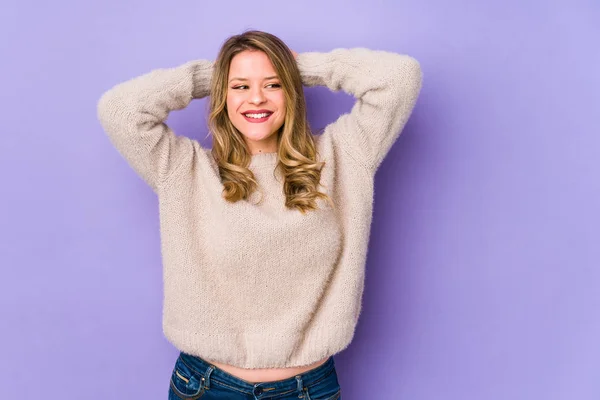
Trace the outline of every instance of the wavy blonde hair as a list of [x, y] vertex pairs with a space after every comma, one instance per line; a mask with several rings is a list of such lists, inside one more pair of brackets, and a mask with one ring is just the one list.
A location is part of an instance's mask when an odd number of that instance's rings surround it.
[[294, 55], [282, 40], [269, 33], [252, 30], [228, 38], [223, 45], [216, 60], [212, 77], [208, 124], [213, 136], [212, 154], [218, 165], [221, 179], [224, 186], [223, 197], [228, 201], [233, 203], [242, 200], [247, 200], [259, 186], [252, 171], [248, 168], [252, 156], [242, 135], [234, 126], [228, 116], [226, 105], [227, 98], [229, 67], [234, 56], [246, 50], [264, 52], [270, 60], [279, 78], [285, 99], [285, 116], [283, 125], [277, 133], [278, 153], [277, 167], [284, 178], [283, 191], [286, 197], [285, 206], [290, 209], [296, 209], [303, 213], [318, 209], [317, 198], [321, 198], [333, 205], [329, 196], [318, 191], [321, 175], [321, 170], [325, 162], [317, 162], [317, 151], [306, 114], [306, 103], [300, 73]]

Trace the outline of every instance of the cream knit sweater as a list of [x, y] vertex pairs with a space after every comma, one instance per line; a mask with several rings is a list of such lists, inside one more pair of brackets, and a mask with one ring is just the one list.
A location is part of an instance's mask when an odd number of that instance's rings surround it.
[[98, 115], [102, 125], [116, 149], [157, 194], [159, 203], [162, 262], [164, 269], [163, 328], [166, 338], [180, 351], [244, 368], [274, 368], [304, 366], [341, 351], [351, 342], [361, 310], [366, 260], [372, 214], [375, 172], [408, 120], [421, 88], [420, 63], [406, 55], [356, 48], [335, 50], [325, 53], [310, 52], [298, 54], [297, 62], [305, 86], [323, 85], [334, 91], [343, 90], [357, 98], [351, 112], [340, 117], [315, 138], [320, 159], [326, 161], [322, 173], [320, 190], [332, 197], [334, 209], [319, 198], [320, 209], [303, 215], [298, 211], [285, 209], [281, 175], [273, 173], [277, 162], [277, 153], [253, 154], [250, 166], [265, 194], [262, 202], [242, 201], [232, 204], [224, 200], [218, 170], [210, 151], [188, 137], [176, 135], [164, 122], [170, 111], [184, 108], [195, 98], [208, 97], [213, 63], [207, 60], [192, 61], [175, 68], [156, 70], [118, 85], [105, 93], [98, 102]]

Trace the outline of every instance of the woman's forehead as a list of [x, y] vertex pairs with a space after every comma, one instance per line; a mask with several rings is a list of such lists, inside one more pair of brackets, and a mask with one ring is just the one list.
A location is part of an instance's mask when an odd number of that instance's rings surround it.
[[274, 68], [269, 58], [264, 52], [258, 51], [245, 51], [237, 54], [231, 61], [229, 71], [229, 79], [239, 78], [242, 79], [272, 79], [277, 76]]

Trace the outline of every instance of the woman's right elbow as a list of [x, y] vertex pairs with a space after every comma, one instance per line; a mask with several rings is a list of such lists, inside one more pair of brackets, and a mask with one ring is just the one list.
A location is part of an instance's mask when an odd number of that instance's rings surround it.
[[115, 91], [114, 87], [101, 95], [97, 103], [97, 116], [103, 126], [111, 125], [118, 121], [122, 120], [126, 109], [128, 108], [122, 98], [122, 95]]

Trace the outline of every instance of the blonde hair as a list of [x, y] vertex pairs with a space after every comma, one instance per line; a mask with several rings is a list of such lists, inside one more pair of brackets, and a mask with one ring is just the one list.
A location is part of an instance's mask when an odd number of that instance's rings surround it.
[[229, 67], [234, 56], [246, 50], [264, 52], [270, 60], [279, 78], [285, 98], [285, 117], [283, 125], [277, 133], [278, 153], [277, 168], [281, 171], [284, 178], [283, 191], [286, 199], [285, 206], [290, 209], [296, 209], [303, 213], [318, 209], [316, 198], [321, 198], [333, 205], [329, 196], [318, 191], [322, 168], [326, 162], [317, 162], [317, 151], [306, 114], [306, 103], [300, 73], [293, 54], [281, 39], [269, 33], [252, 30], [231, 37], [225, 41], [216, 60], [212, 78], [208, 122], [213, 138], [212, 154], [218, 165], [221, 179], [224, 186], [223, 197], [231, 203], [248, 199], [259, 187], [252, 172], [248, 167], [252, 157], [242, 135], [234, 126], [228, 116], [226, 105], [227, 98]]

